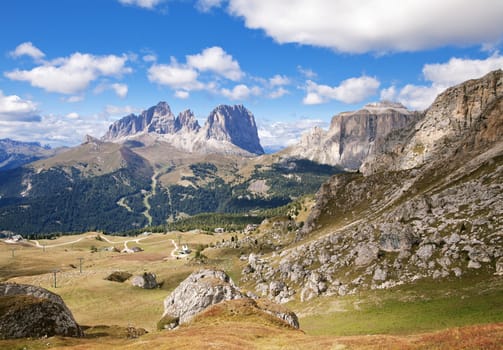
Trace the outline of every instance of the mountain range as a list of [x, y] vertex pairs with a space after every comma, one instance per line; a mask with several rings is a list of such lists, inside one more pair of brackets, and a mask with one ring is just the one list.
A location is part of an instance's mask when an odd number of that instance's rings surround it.
[[242, 105], [229, 106], [225, 105], [218, 106], [210, 113], [204, 126], [200, 127], [192, 111], [186, 110], [175, 117], [166, 101], [160, 103], [144, 111], [139, 115], [131, 114], [113, 123], [103, 138], [104, 141], [119, 142], [147, 134], [156, 135], [159, 140], [167, 143], [181, 150], [189, 152], [234, 154], [247, 156], [264, 154], [264, 151], [259, 140], [254, 115]]
[[[176, 118], [166, 102], [161, 102], [137, 115], [131, 114], [113, 123], [101, 139], [89, 137], [79, 146], [56, 152], [31, 144], [4, 142], [26, 150], [25, 159], [30, 162], [30, 151], [40, 160], [26, 164], [12, 162], [8, 170], [0, 171], [0, 225], [5, 229], [27, 234], [55, 232], [77, 232], [94, 229], [116, 232], [152, 225], [165, 225], [189, 216], [207, 212], [242, 213], [285, 205], [307, 194], [314, 194], [331, 175], [345, 171], [362, 173], [369, 179], [391, 170], [390, 180], [400, 171], [416, 172], [419, 166], [438, 174], [447, 159], [470, 159], [474, 150], [486, 150], [487, 140], [500, 141], [499, 123], [487, 113], [499, 98], [499, 70], [480, 80], [446, 90], [425, 113], [413, 112], [396, 103], [382, 102], [366, 105], [362, 110], [335, 115], [328, 131], [317, 128], [308, 133], [295, 145], [274, 154], [265, 154], [260, 143], [253, 114], [243, 106], [218, 106], [210, 114], [202, 128], [190, 110], [183, 111]], [[318, 224], [313, 218], [307, 222], [299, 237]], [[11, 145], [4, 158], [14, 159]], [[377, 187], [382, 187], [388, 181], [387, 177]], [[485, 126], [486, 119], [494, 123]], [[336, 182], [345, 177], [336, 177]]]

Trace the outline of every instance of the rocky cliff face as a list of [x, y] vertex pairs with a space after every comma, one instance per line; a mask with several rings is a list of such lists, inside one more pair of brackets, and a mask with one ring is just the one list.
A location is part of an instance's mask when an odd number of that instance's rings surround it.
[[[359, 290], [388, 288], [422, 279], [462, 278], [470, 273], [499, 274], [503, 263], [503, 140], [503, 71], [496, 71], [480, 79], [467, 82], [443, 92], [417, 123], [407, 130], [391, 134], [383, 141], [373, 161], [364, 165], [365, 174], [337, 174], [321, 187], [316, 197], [316, 204], [303, 229], [297, 233], [297, 247], [283, 250], [278, 258], [250, 257], [249, 265], [254, 267], [243, 270], [246, 281], [254, 281], [256, 290], [264, 295], [276, 294], [282, 302], [293, 299], [308, 300], [319, 295], [342, 295], [355, 293]], [[266, 276], [275, 284], [264, 285], [262, 276]]]
[[29, 285], [25, 285], [9, 283], [0, 284], [0, 304], [1, 308], [0, 319], [0, 338], [20, 338], [50, 336], [58, 335], [63, 336], [83, 336], [83, 332], [74, 319], [72, 314], [63, 301], [59, 296], [45, 289]]
[[192, 152], [212, 153], [210, 152], [240, 154], [263, 154], [264, 152], [260, 143], [253, 114], [243, 106], [230, 106], [222, 105], [214, 109], [209, 116], [203, 128], [200, 127], [192, 111], [188, 110], [182, 112], [175, 118], [166, 102], [161, 102], [138, 115], [132, 114], [121, 119], [111, 125], [103, 140], [117, 142], [123, 141], [137, 135], [150, 134], [159, 136], [159, 140], [167, 142], [179, 149]]
[[361, 170], [367, 174], [388, 170], [403, 170], [423, 166], [438, 166], [437, 162], [454, 157], [464, 157], [471, 153], [472, 155], [486, 151], [493, 144], [500, 142], [503, 131], [503, 122], [501, 118], [503, 111], [503, 71], [499, 70], [490, 73], [481, 79], [471, 80], [448, 89], [438, 97], [417, 123], [413, 125], [410, 129], [379, 141], [376, 145], [376, 152], [366, 161]]
[[259, 140], [256, 126], [253, 114], [241, 105], [234, 106], [220, 105], [211, 112], [204, 129], [205, 135], [208, 140], [226, 141], [231, 143], [254, 154], [263, 154], [264, 152]]
[[408, 110], [401, 104], [386, 102], [380, 102], [367, 105], [361, 110], [353, 112], [345, 112], [333, 117], [329, 130], [325, 131], [319, 128], [315, 128], [303, 136], [298, 144], [291, 147], [285, 152], [290, 156], [310, 159], [324, 164], [337, 165], [353, 169], [357, 169], [367, 157], [373, 153], [375, 143], [384, 138], [392, 131], [405, 128], [418, 119], [420, 114]]

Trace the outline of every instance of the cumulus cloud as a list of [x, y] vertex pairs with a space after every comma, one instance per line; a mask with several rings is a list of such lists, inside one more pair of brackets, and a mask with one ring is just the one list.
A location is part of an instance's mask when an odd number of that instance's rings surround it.
[[274, 90], [268, 94], [268, 97], [272, 99], [276, 99], [281, 97], [289, 93], [290, 92], [286, 89], [282, 87], [277, 88], [279, 89]]
[[153, 54], [147, 54], [142, 57], [143, 61], [148, 62], [156, 62], [157, 60], [157, 56]]
[[49, 144], [52, 146], [73, 146], [83, 142], [86, 135], [92, 135], [98, 138], [107, 131], [109, 123], [102, 115], [80, 116], [77, 118], [70, 118], [77, 116], [72, 114], [68, 115], [55, 115], [51, 114], [40, 117], [36, 122], [28, 123], [24, 121], [4, 121], [0, 120], [0, 138], [11, 137], [15, 135], [16, 140], [25, 141], [37, 141], [43, 144]]
[[212, 10], [213, 8], [217, 8], [221, 6], [223, 2], [223, 0], [198, 0], [196, 3], [196, 7], [199, 11], [204, 12], [208, 12]]
[[158, 4], [162, 3], [165, 0], [118, 0], [121, 4], [126, 5], [132, 6], [136, 6], [147, 9], [151, 9], [155, 8]]
[[307, 82], [307, 93], [303, 100], [303, 103], [309, 105], [325, 103], [331, 100], [336, 100], [345, 103], [351, 104], [358, 103], [375, 94], [380, 84], [380, 82], [375, 78], [366, 76], [362, 76], [357, 78], [352, 78], [345, 80], [338, 86], [333, 87], [326, 85], [321, 85], [309, 80]]
[[328, 123], [318, 119], [300, 119], [301, 120], [290, 121], [292, 122], [259, 120], [258, 122], [258, 134], [262, 144], [266, 149], [270, 149], [276, 151], [293, 144], [297, 143], [302, 135], [316, 126], [324, 128], [328, 126]]
[[231, 100], [246, 100], [250, 97], [253, 96], [257, 96], [261, 94], [261, 90], [259, 87], [255, 86], [251, 88], [250, 88], [246, 85], [242, 84], [238, 84], [240, 85], [237, 85], [231, 90], [225, 88], [221, 90], [221, 94]]
[[244, 75], [240, 68], [239, 63], [230, 55], [224, 51], [221, 47], [216, 46], [214, 47], [206, 48], [199, 54], [191, 55], [187, 56], [187, 64], [192, 67], [200, 71], [211, 71], [233, 81], [239, 81]]
[[79, 114], [75, 112], [70, 112], [72, 113], [68, 113], [66, 116], [66, 118], [71, 119], [79, 119], [80, 117], [80, 115]]
[[399, 89], [395, 86], [389, 87], [381, 91], [381, 99], [395, 100], [400, 102], [412, 109], [423, 110], [430, 106], [437, 95], [449, 87], [463, 82], [467, 80], [479, 78], [493, 70], [499, 69], [503, 69], [503, 57], [498, 53], [496, 53], [485, 59], [471, 59], [451, 58], [447, 63], [425, 64], [422, 71], [424, 79], [430, 83], [426, 85], [420, 85], [408, 84]]
[[128, 87], [126, 84], [118, 83], [113, 83], [115, 84], [111, 84], [112, 89], [113, 89], [117, 96], [121, 98], [125, 98], [127, 95], [128, 91]]
[[125, 98], [127, 96], [128, 90], [128, 85], [126, 84], [120, 83], [104, 84], [106, 83], [98, 85], [94, 90], [94, 93], [99, 94], [107, 90], [111, 90], [114, 91], [117, 96], [121, 98]]
[[163, 85], [166, 85], [174, 89], [180, 89], [189, 91], [192, 90], [200, 90], [204, 88], [204, 84], [198, 80], [199, 73], [193, 68], [186, 65], [182, 65], [177, 62], [172, 56], [170, 64], [155, 64], [148, 69], [148, 79], [153, 82]]
[[33, 45], [32, 42], [25, 42], [19, 45], [18, 45], [14, 51], [10, 52], [10, 55], [15, 58], [22, 56], [27, 56], [31, 57], [36, 60], [42, 59], [45, 55], [42, 51]]
[[123, 74], [131, 72], [131, 69], [125, 66], [127, 60], [127, 56], [117, 56], [113, 55], [101, 56], [80, 53], [76, 52], [69, 57], [58, 58], [49, 62], [46, 62], [30, 70], [21, 70], [17, 69], [3, 74], [11, 80], [24, 81], [29, 82], [32, 86], [42, 88], [47, 91], [65, 94], [73, 94], [81, 92], [87, 88], [92, 81], [104, 76], [119, 76]]
[[266, 34], [280, 43], [296, 43], [330, 48], [337, 51], [354, 53], [379, 52], [414, 51], [450, 45], [459, 45], [463, 46], [497, 41], [502, 38], [503, 30], [501, 23], [503, 16], [503, 2], [496, 0], [481, 0], [476, 2], [463, 0], [448, 0], [444, 1], [428, 0], [403, 2], [398, 6], [395, 0], [356, 1], [352, 0], [229, 0], [228, 11], [233, 15], [243, 18], [248, 28], [264, 30]]
[[426, 64], [423, 69], [423, 74], [426, 79], [440, 85], [449, 86], [457, 84], [467, 80], [480, 77], [494, 70], [503, 68], [503, 56], [499, 55], [499, 53], [496, 53], [486, 59], [470, 59], [452, 58], [446, 63]]
[[127, 105], [128, 106], [123, 106], [107, 105], [105, 108], [104, 112], [104, 116], [107, 117], [113, 116], [114, 117], [120, 117], [134, 113], [138, 112], [141, 110], [140, 109]]
[[0, 121], [10, 121], [31, 122], [35, 122], [40, 120], [40, 116], [36, 114], [39, 112], [35, 103], [29, 100], [25, 100], [16, 95], [9, 95], [7, 96], [2, 93], [4, 92], [0, 90]]
[[67, 98], [63, 98], [62, 100], [69, 103], [73, 103], [80, 102], [84, 100], [84, 95], [74, 95], [76, 96], [71, 96]]
[[282, 86], [290, 84], [290, 80], [288, 77], [277, 74], [278, 75], [276, 75], [269, 79], [269, 84], [274, 87], [275, 86]]
[[317, 73], [313, 71], [313, 70], [309, 68], [305, 68], [299, 65], [297, 68], [298, 72], [303, 76], [308, 79], [313, 79], [317, 77]]
[[175, 97], [179, 98], [180, 99], [187, 99], [190, 95], [191, 94], [187, 91], [183, 90], [179, 90], [175, 92]]

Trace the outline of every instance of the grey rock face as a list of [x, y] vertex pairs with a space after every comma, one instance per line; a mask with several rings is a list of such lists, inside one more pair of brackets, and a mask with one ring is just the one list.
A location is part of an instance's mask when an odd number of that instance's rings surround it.
[[209, 116], [203, 128], [200, 127], [192, 111], [188, 110], [183, 111], [175, 118], [167, 102], [161, 102], [138, 115], [132, 114], [113, 123], [102, 139], [106, 141], [121, 141], [129, 137], [142, 134], [152, 134], [164, 136], [163, 140], [178, 148], [188, 151], [227, 153], [237, 154], [242, 153], [247, 155], [254, 154], [259, 155], [265, 153], [259, 141], [254, 115], [242, 105], [232, 106], [222, 105], [214, 109]]
[[341, 113], [333, 117], [328, 132], [317, 127], [302, 137], [300, 142], [288, 149], [286, 153], [291, 156], [305, 158], [325, 164], [342, 166], [348, 168], [357, 169], [374, 150], [373, 146], [376, 141], [382, 139], [395, 130], [406, 128], [419, 119], [419, 114], [407, 110], [403, 105], [386, 102], [381, 102], [367, 105], [360, 111]]
[[197, 314], [211, 305], [219, 303], [225, 300], [229, 300], [240, 299], [245, 297], [238, 289], [234, 283], [225, 272], [216, 270], [202, 270], [192, 274], [177, 287], [164, 302], [164, 312], [163, 317], [168, 315], [179, 320], [179, 324], [186, 323]]
[[254, 154], [263, 154], [264, 152], [259, 140], [256, 126], [253, 114], [242, 105], [229, 106], [227, 105], [221, 105], [214, 109], [209, 116], [204, 130], [207, 139], [211, 139], [219, 141], [227, 141], [234, 144], [239, 147]]
[[142, 275], [138, 276], [134, 276], [131, 280], [132, 285], [138, 287], [145, 289], [153, 289], [158, 287], [158, 283], [156, 280], [156, 275], [152, 273], [145, 273]]
[[72, 314], [63, 301], [60, 296], [40, 287], [18, 284], [6, 283], [0, 285], [0, 302], [6, 310], [0, 317], [0, 338], [18, 338], [33, 337], [52, 336], [56, 335], [77, 337], [83, 336], [83, 332], [74, 319]]
[[432, 104], [412, 127], [401, 133], [392, 134], [376, 143], [374, 153], [365, 161], [360, 170], [365, 174], [394, 170], [403, 170], [415, 168], [425, 165], [430, 167], [439, 166], [439, 161], [455, 157], [461, 157], [469, 153], [483, 153], [489, 145], [500, 141], [503, 133], [503, 122], [500, 117], [503, 109], [503, 70], [496, 70], [479, 79], [471, 80], [450, 88], [438, 96]]

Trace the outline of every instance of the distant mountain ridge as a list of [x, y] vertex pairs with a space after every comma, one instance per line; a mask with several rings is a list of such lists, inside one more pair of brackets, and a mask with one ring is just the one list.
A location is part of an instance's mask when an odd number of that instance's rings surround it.
[[18, 141], [7, 138], [8, 139], [0, 139], [0, 171], [2, 171], [16, 168], [28, 163], [44, 158], [50, 157], [56, 153], [56, 151], [47, 146], [41, 146], [41, 144], [37, 142], [26, 142]]
[[242, 105], [229, 106], [225, 105], [218, 106], [210, 113], [204, 126], [200, 126], [191, 110], [184, 110], [176, 118], [166, 102], [160, 102], [155, 106], [151, 107], [138, 115], [131, 114], [115, 122], [110, 126], [108, 131], [103, 137], [103, 141], [119, 142], [142, 135], [149, 134], [160, 136], [159, 140], [163, 140], [177, 148], [191, 152], [214, 153], [253, 155], [262, 155], [264, 151], [260, 143], [254, 117], [252, 113]]

